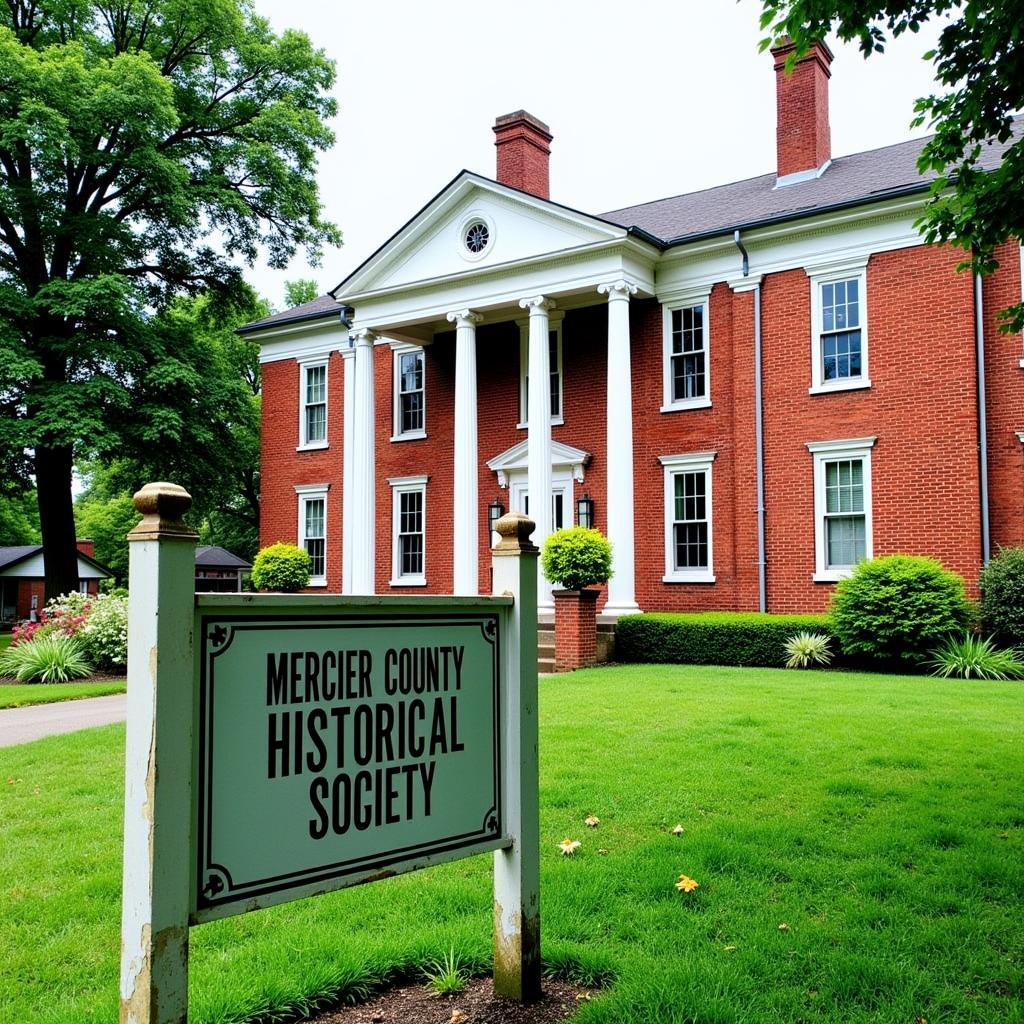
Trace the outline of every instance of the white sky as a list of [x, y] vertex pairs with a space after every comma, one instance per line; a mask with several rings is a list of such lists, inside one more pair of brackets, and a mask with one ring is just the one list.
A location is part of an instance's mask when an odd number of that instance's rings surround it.
[[[338, 63], [336, 145], [321, 161], [319, 180], [327, 215], [343, 229], [345, 246], [325, 254], [322, 266], [311, 270], [300, 254], [286, 272], [255, 266], [245, 275], [278, 309], [283, 306], [284, 280], [313, 276], [323, 292], [335, 286], [464, 167], [494, 177], [494, 117], [524, 107], [552, 128], [551, 198], [592, 214], [767, 173], [775, 168], [775, 94], [771, 55], [758, 53], [760, 5], [754, 0], [544, 0], [518, 0], [513, 4], [481, 0], [375, 0], [329, 4], [321, 0], [256, 0], [257, 9], [278, 29], [301, 28]], [[854, 47], [830, 42], [835, 53], [830, 90], [832, 150], [838, 156], [909, 139], [914, 99], [933, 90], [932, 67], [920, 58], [938, 35], [931, 29], [892, 43], [886, 53], [865, 61]]]

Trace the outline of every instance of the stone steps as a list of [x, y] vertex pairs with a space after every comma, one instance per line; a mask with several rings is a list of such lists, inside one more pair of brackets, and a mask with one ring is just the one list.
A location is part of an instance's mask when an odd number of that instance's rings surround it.
[[[555, 672], [555, 630], [553, 621], [541, 621], [538, 625], [538, 672], [543, 674]], [[598, 621], [597, 628], [598, 662], [610, 661], [614, 642], [614, 623]]]

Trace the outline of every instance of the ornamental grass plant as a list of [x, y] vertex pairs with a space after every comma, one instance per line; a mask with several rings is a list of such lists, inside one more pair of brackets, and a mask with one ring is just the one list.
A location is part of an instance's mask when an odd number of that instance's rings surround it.
[[86, 677], [92, 673], [92, 667], [77, 639], [57, 633], [49, 633], [9, 647], [0, 657], [0, 675], [13, 677], [19, 683], [63, 683]]
[[1015, 649], [1000, 649], [996, 646], [994, 637], [983, 638], [972, 634], [967, 634], [960, 638], [952, 638], [933, 653], [930, 665], [933, 675], [966, 679], [997, 680], [1015, 679], [1024, 676], [1024, 661]]

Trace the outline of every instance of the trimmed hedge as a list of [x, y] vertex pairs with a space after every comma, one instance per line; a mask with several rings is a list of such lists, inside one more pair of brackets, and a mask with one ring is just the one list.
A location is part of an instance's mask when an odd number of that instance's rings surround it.
[[839, 650], [826, 615], [779, 615], [752, 613], [715, 612], [711, 613], [654, 613], [626, 616], [618, 620], [615, 635], [615, 659], [620, 662], [679, 664], [707, 664], [750, 667], [782, 667], [786, 657], [784, 643], [796, 633], [804, 630], [823, 633], [831, 638], [834, 653]]

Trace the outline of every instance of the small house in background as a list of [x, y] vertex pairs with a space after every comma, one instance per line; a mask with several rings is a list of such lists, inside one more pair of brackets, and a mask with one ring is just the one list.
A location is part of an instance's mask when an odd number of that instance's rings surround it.
[[197, 592], [241, 592], [243, 576], [252, 569], [252, 564], [219, 546], [199, 546], [196, 551], [195, 588]]
[[[44, 607], [45, 579], [42, 545], [22, 545], [9, 547], [0, 547], [0, 622], [11, 623], [28, 619]], [[84, 539], [76, 541], [79, 554], [78, 559], [79, 591], [88, 594], [97, 594], [99, 580], [112, 576], [111, 571], [94, 559], [94, 541]]]

